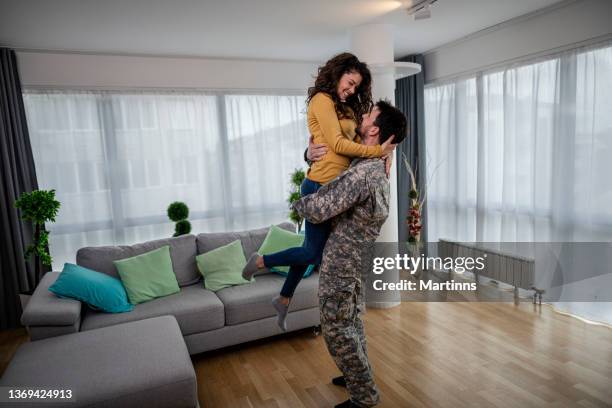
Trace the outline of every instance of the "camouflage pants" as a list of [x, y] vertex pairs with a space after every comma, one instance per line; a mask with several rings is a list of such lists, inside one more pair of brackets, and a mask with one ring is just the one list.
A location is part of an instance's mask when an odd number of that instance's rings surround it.
[[356, 404], [363, 407], [370, 407], [376, 405], [379, 401], [379, 392], [374, 382], [371, 368], [368, 359], [366, 342], [363, 323], [359, 314], [363, 307], [360, 294], [361, 285], [353, 281], [349, 283], [345, 282], [335, 285], [334, 290], [325, 295], [320, 297], [320, 312], [322, 332], [329, 352], [345, 378], [351, 401]]

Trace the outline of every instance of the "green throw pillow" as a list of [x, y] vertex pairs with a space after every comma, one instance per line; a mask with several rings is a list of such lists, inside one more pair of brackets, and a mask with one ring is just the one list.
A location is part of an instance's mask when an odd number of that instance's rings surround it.
[[137, 304], [160, 297], [179, 292], [179, 288], [176, 276], [173, 271], [172, 263], [170, 255], [170, 247], [167, 245], [158, 249], [130, 258], [114, 261], [114, 264], [125, 287], [130, 303]]
[[246, 261], [240, 240], [236, 240], [226, 245], [196, 256], [197, 266], [204, 279], [204, 284], [207, 289], [215, 292], [221, 289], [231, 286], [250, 283], [251, 282], [242, 278], [242, 271], [246, 263]]
[[[274, 225], [272, 224], [265, 239], [258, 251], [259, 255], [267, 255], [295, 247], [301, 247], [304, 241], [305, 237], [304, 235], [291, 232]], [[289, 266], [277, 266], [270, 269], [272, 271], [286, 275], [289, 270]]]

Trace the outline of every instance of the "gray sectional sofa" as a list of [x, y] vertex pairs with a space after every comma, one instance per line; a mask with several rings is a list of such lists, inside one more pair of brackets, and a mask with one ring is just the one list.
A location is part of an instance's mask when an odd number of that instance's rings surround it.
[[[112, 314], [95, 311], [78, 301], [59, 298], [47, 290], [58, 277], [59, 272], [50, 272], [46, 274], [28, 303], [22, 316], [22, 324], [27, 327], [32, 341], [77, 332], [82, 332], [159, 316], [170, 315], [175, 317], [190, 355], [282, 333], [277, 325], [275, 312], [270, 302], [273, 297], [278, 294], [284, 281], [283, 277], [265, 270], [257, 274], [255, 282], [223, 289], [215, 293], [205, 288], [196, 266], [195, 256], [240, 239], [246, 257], [258, 249], [266, 236], [268, 228], [241, 232], [221, 233], [209, 233], [157, 240], [129, 246], [86, 247], [78, 250], [76, 264], [117, 277], [118, 275], [112, 261], [141, 254], [169, 244], [174, 271], [181, 289], [179, 293], [136, 305], [131, 312]], [[317, 296], [318, 276], [316, 272], [300, 283], [291, 305], [288, 321], [288, 331], [320, 325]], [[295, 228], [288, 222], [279, 226], [292, 232]]]
[[57, 392], [56, 397], [40, 396], [9, 398], [7, 393], [0, 393], [0, 406], [21, 408], [30, 407], [34, 408], [47, 405], [77, 408], [123, 408], [146, 407], [169, 408], [199, 408], [196, 374], [176, 320], [173, 316], [161, 316], [142, 320], [25, 343], [18, 349], [0, 380], [0, 389], [47, 391]]

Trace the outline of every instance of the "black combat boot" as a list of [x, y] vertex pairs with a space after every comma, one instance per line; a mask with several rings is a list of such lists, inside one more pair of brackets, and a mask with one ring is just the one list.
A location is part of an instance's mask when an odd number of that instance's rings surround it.
[[339, 376], [332, 379], [332, 383], [335, 385], [343, 387], [346, 387], [346, 381], [344, 377], [345, 376]]
[[349, 399], [341, 403], [336, 405], [335, 408], [360, 408], [359, 406], [355, 404]]

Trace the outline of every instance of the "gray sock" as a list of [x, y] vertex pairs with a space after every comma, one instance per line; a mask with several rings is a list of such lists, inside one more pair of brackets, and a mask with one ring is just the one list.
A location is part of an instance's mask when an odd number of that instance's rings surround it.
[[286, 320], [289, 306], [285, 305], [280, 302], [280, 296], [277, 296], [272, 300], [272, 304], [276, 310], [278, 318], [277, 323], [279, 327], [280, 327], [282, 331], [287, 331]]
[[256, 264], [256, 261], [259, 255], [258, 253], [253, 253], [249, 258], [246, 265], [245, 266], [242, 271], [242, 277], [247, 280], [251, 280], [252, 276], [259, 270]]

